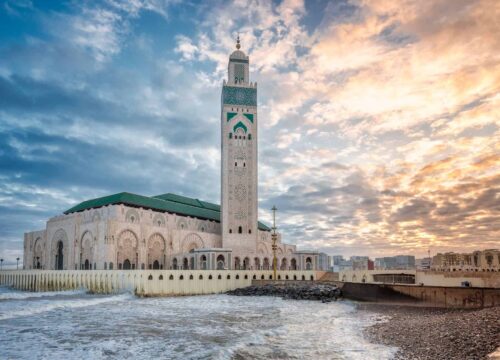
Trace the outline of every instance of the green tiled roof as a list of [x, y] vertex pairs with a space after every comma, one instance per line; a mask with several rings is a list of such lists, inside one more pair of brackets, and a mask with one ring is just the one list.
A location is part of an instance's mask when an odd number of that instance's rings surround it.
[[[160, 195], [152, 197], [148, 197], [130, 193], [123, 192], [120, 193], [85, 201], [65, 211], [64, 214], [72, 213], [114, 204], [123, 204], [135, 207], [141, 207], [158, 211], [174, 213], [181, 215], [220, 222], [220, 205], [207, 202], [196, 199], [170, 193]], [[259, 230], [270, 231], [271, 229], [263, 223], [258, 222]]]

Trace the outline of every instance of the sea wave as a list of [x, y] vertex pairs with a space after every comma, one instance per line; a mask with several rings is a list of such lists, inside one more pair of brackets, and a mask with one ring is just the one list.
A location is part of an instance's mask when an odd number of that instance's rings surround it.
[[87, 292], [84, 288], [77, 290], [60, 291], [46, 292], [30, 292], [14, 290], [8, 289], [8, 291], [0, 291], [0, 301], [5, 300], [23, 300], [33, 298], [38, 298], [56, 296], [71, 296], [84, 294]]
[[[77, 297], [72, 299], [50, 299], [33, 302], [29, 302], [28, 304], [22, 306], [12, 306], [4, 308], [0, 308], [0, 320], [4, 320], [21, 317], [31, 316], [50, 311], [57, 310], [77, 308], [99, 305], [104, 303], [124, 301], [134, 297], [134, 295], [129, 293], [110, 296], [95, 296], [90, 295]], [[53, 296], [60, 295], [65, 296], [69, 295], [65, 292], [57, 292], [60, 294], [53, 294]], [[73, 295], [80, 295], [76, 291]]]

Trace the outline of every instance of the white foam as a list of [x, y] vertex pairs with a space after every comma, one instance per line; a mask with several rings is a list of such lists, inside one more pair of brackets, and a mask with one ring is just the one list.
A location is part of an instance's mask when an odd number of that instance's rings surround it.
[[37, 298], [55, 296], [71, 296], [78, 295], [87, 293], [85, 289], [81, 289], [79, 290], [58, 291], [48, 292], [28, 292], [22, 291], [12, 290], [8, 292], [0, 292], [0, 300], [22, 300], [32, 298]]
[[119, 301], [123, 301], [132, 298], [133, 294], [119, 294], [121, 295], [101, 297], [90, 296], [83, 298], [63, 300], [49, 300], [41, 302], [33, 302], [24, 306], [21, 310], [17, 307], [0, 313], [0, 320], [10, 319], [19, 317], [30, 316], [54, 310], [59, 309], [65, 309], [78, 308], [98, 305], [100, 304]]

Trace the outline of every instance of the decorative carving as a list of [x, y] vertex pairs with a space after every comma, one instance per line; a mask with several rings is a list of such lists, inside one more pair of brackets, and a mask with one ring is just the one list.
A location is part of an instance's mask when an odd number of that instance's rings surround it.
[[139, 223], [140, 219], [140, 217], [138, 211], [135, 209], [128, 209], [126, 213], [125, 218], [126, 222], [135, 223]]
[[235, 196], [237, 200], [242, 201], [247, 197], [247, 192], [246, 187], [242, 184], [238, 184], [235, 188], [234, 190]]

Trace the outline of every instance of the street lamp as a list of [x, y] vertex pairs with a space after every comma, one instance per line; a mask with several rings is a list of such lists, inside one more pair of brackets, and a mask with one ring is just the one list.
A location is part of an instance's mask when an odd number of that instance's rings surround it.
[[18, 267], [20, 258], [18, 257], [16, 258], [17, 262], [16, 268], [18, 271]]
[[276, 276], [277, 270], [277, 256], [276, 258], [277, 243], [276, 245], [277, 240], [275, 216], [277, 209], [275, 205], [271, 210], [273, 211], [273, 226], [272, 228], [273, 232], [271, 236], [272, 236], [272, 242], [273, 260], [273, 264], [274, 280], [277, 280], [277, 274]]

